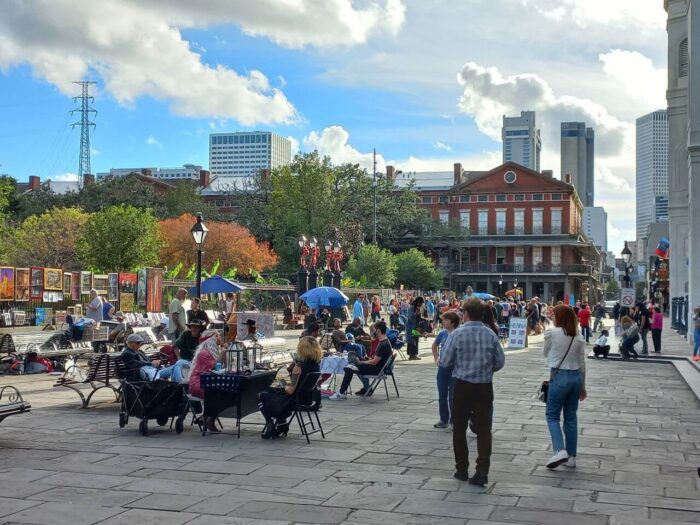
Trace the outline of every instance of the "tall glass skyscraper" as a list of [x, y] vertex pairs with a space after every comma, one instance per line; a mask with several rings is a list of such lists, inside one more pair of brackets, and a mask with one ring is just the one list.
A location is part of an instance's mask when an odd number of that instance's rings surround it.
[[666, 110], [659, 110], [636, 119], [636, 227], [638, 240], [646, 237], [649, 224], [668, 220], [668, 164], [669, 130]]
[[273, 132], [255, 131], [253, 132], [218, 133], [210, 134], [209, 147], [209, 170], [212, 177], [246, 177], [254, 175], [265, 169], [270, 169], [289, 164], [291, 160], [291, 141]]
[[561, 127], [561, 179], [565, 180], [566, 175], [570, 173], [572, 183], [576, 189], [580, 199], [584, 207], [593, 207], [595, 183], [594, 178], [594, 129], [586, 127], [586, 122], [562, 122]]
[[521, 111], [521, 117], [509, 117], [503, 116], [502, 136], [503, 146], [503, 163], [511, 161], [538, 172], [540, 171], [540, 157], [541, 147], [540, 130], [535, 127], [535, 111]]

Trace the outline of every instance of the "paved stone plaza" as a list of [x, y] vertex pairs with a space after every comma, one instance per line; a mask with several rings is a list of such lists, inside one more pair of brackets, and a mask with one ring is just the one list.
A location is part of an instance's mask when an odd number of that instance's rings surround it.
[[[293, 425], [289, 438], [271, 442], [260, 440], [258, 427], [245, 427], [240, 440], [227, 434], [203, 437], [189, 426], [182, 435], [151, 425], [151, 436], [141, 437], [133, 420], [122, 430], [117, 425], [118, 405], [110, 402], [110, 392], [97, 395], [94, 408], [82, 410], [76, 393], [52, 387], [54, 377], [0, 377], [0, 384], [16, 384], [33, 406], [32, 415], [11, 417], [0, 424], [0, 523], [47, 524], [186, 524], [193, 525], [254, 523], [484, 524], [515, 523], [598, 525], [700, 523], [700, 493], [696, 469], [700, 464], [700, 403], [671, 364], [589, 361], [588, 396], [579, 413], [580, 430], [578, 468], [549, 471], [543, 466], [552, 453], [542, 407], [532, 396], [544, 375], [540, 336], [532, 340], [530, 350], [507, 352], [506, 368], [497, 374], [492, 468], [486, 489], [454, 480], [450, 433], [431, 428], [437, 417], [434, 365], [428, 356], [430, 340], [421, 344], [422, 361], [397, 363], [396, 373], [402, 398], [377, 396], [369, 400], [325, 401], [321, 415], [327, 439], [314, 435], [308, 446]], [[233, 423], [224, 419], [224, 425], [231, 431]]]

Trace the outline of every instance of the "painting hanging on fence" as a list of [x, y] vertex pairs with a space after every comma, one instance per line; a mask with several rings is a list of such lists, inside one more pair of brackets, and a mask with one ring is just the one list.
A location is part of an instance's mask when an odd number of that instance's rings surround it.
[[158, 268], [147, 268], [147, 297], [146, 312], [162, 312], [162, 297], [163, 275], [162, 269]]
[[118, 273], [119, 291], [119, 302], [120, 310], [124, 312], [134, 312], [134, 307], [138, 281], [138, 277], [136, 273]]
[[99, 295], [103, 296], [108, 294], [109, 282], [108, 275], [93, 275], [93, 285], [92, 287], [96, 290]]
[[81, 276], [80, 272], [72, 272], [71, 287], [70, 292], [71, 300], [76, 301], [80, 301], [80, 294]]
[[44, 308], [35, 308], [35, 326], [42, 326], [45, 324], [46, 320], [46, 309]]
[[90, 291], [92, 288], [92, 281], [93, 281], [91, 272], [86, 272], [80, 271], [80, 291], [81, 295], [89, 295]]
[[63, 287], [62, 278], [63, 273], [61, 269], [49, 268], [44, 268], [44, 289], [50, 291], [62, 291]]
[[147, 279], [147, 271], [145, 268], [138, 271], [137, 297], [137, 306], [142, 307], [146, 307], [146, 297], [147, 291], [146, 287]]
[[63, 294], [67, 296], [71, 296], [72, 280], [72, 273], [70, 272], [64, 272], [63, 277]]
[[119, 273], [109, 273], [108, 276], [108, 301], [117, 301], [119, 293]]
[[37, 299], [41, 300], [43, 296], [43, 287], [44, 275], [43, 268], [37, 267], [31, 267], [30, 272], [30, 299]]
[[15, 268], [15, 301], [29, 301], [30, 297], [30, 272], [29, 268]]
[[0, 301], [10, 301], [14, 300], [15, 294], [14, 282], [15, 280], [15, 269], [11, 267], [0, 267]]

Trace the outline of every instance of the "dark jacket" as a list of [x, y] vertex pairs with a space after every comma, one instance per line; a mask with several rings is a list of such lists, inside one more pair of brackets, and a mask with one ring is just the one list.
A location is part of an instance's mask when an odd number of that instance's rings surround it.
[[136, 351], [126, 346], [122, 352], [122, 356], [124, 365], [128, 370], [135, 370], [141, 368], [145, 366], [152, 366], [152, 363], [141, 350]]

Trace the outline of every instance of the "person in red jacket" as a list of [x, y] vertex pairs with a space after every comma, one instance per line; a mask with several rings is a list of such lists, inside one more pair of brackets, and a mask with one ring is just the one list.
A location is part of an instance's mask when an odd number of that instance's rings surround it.
[[587, 344], [589, 342], [591, 333], [590, 326], [591, 311], [589, 305], [585, 303], [581, 305], [581, 307], [577, 314], [581, 328], [581, 333], [585, 338]]

